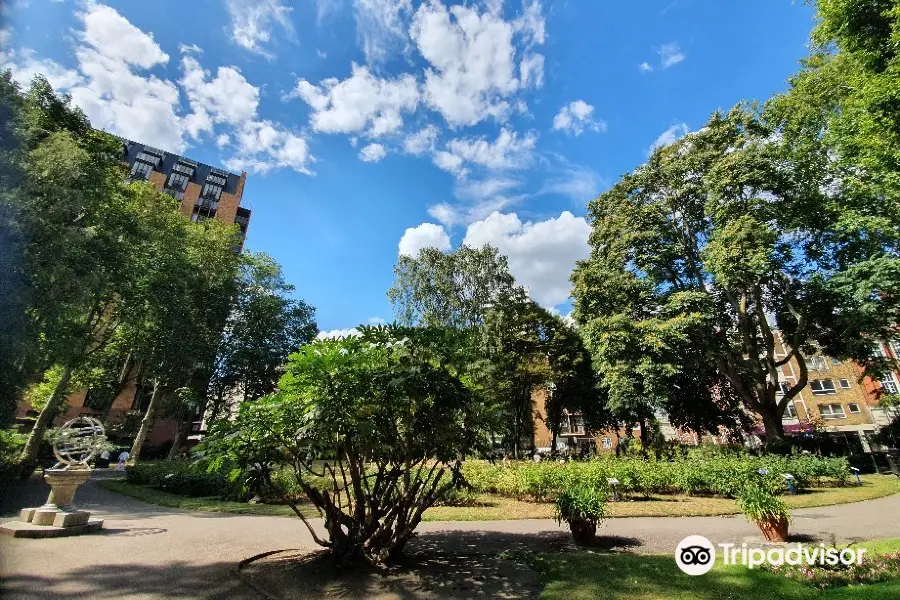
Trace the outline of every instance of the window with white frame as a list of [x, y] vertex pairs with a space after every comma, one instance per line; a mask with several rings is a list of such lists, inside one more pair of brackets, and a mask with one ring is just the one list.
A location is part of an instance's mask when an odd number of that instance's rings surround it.
[[886, 358], [887, 356], [881, 343], [876, 343], [873, 347], [873, 355], [876, 357]]
[[793, 418], [791, 419], [797, 418], [797, 412], [795, 406], [792, 402], [789, 402], [786, 407], [784, 414], [784, 418]]
[[808, 370], [812, 371], [816, 371], [825, 370], [827, 367], [826, 361], [824, 356], [816, 355], [812, 356], [809, 356], [804, 359]]
[[881, 381], [881, 384], [885, 393], [890, 394], [898, 394], [898, 387], [896, 379], [893, 373], [889, 372]]
[[856, 414], [860, 413], [860, 408], [858, 404], [856, 403], [848, 403], [847, 408], [848, 406], [848, 411], [851, 413]]
[[839, 381], [840, 387], [843, 389], [850, 389], [851, 385], [849, 380], [844, 378], [840, 378]]
[[601, 447], [605, 449], [611, 449], [612, 447], [612, 442], [611, 438], [607, 437], [603, 437], [601, 441]]
[[785, 395], [789, 391], [792, 386], [789, 383], [785, 382], [780, 382], [778, 391], [776, 391], [776, 395]]
[[809, 381], [809, 386], [814, 396], [815, 395], [829, 395], [836, 394], [836, 390], [834, 382], [832, 379], [815, 379]]
[[891, 342], [891, 348], [893, 352], [895, 358], [900, 358], [900, 340], [896, 340]]
[[820, 414], [823, 419], [838, 419], [846, 417], [842, 405], [836, 403], [834, 404], [827, 404], [819, 405], [819, 410]]

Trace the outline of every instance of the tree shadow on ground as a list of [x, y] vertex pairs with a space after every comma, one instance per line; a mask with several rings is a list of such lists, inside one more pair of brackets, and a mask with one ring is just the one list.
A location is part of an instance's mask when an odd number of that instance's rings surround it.
[[[576, 548], [570, 532], [551, 530], [535, 533], [524, 533], [481, 531], [475, 531], [436, 531], [419, 533], [407, 546], [407, 554], [426, 552], [437, 553], [476, 554], [495, 554], [512, 551], [527, 551], [548, 552]], [[614, 535], [598, 535], [595, 542], [588, 547], [599, 550], [626, 550], [641, 546], [643, 542], [636, 538]]]
[[127, 564], [100, 564], [75, 570], [56, 576], [52, 575], [53, 565], [35, 565], [36, 575], [13, 575], [4, 577], [0, 594], [5, 600], [37, 600], [114, 599], [130, 597], [146, 598], [150, 597], [169, 598], [180, 600], [250, 600], [259, 598], [258, 594], [230, 573], [234, 565], [231, 561], [199, 566], [182, 561], [175, 561], [162, 566], [138, 563]]
[[542, 588], [538, 574], [528, 567], [488, 554], [441, 554], [430, 552], [418, 552], [380, 569], [363, 567], [338, 572], [334, 569], [327, 552], [306, 553], [301, 551], [287, 551], [249, 564], [242, 572], [242, 577], [251, 584], [278, 598], [289, 600], [309, 600], [328, 597], [349, 600], [463, 600], [504, 598], [510, 600], [524, 600], [538, 597]]

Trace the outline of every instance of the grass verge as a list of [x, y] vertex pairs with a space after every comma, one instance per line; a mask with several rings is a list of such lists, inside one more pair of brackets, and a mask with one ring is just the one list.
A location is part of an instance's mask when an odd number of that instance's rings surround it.
[[[187, 510], [253, 515], [284, 516], [295, 516], [290, 507], [282, 505], [254, 504], [221, 500], [216, 498], [203, 498], [185, 497], [148, 487], [131, 484], [121, 479], [99, 480], [99, 485], [105, 489], [125, 495], [154, 505]], [[305, 516], [313, 517], [318, 515], [314, 508], [301, 506], [301, 510]]]
[[[292, 509], [282, 505], [252, 504], [224, 501], [214, 498], [190, 498], [147, 487], [130, 484], [122, 480], [113, 479], [99, 482], [102, 487], [153, 504], [180, 509], [255, 515], [293, 516]], [[425, 512], [423, 521], [469, 521], [539, 519], [552, 518], [554, 511], [553, 503], [538, 503], [522, 501], [494, 495], [483, 495], [477, 498], [478, 506], [435, 506]], [[679, 496], [654, 496], [649, 498], [607, 504], [607, 512], [610, 517], [708, 516], [735, 514], [739, 512], [732, 499]], [[784, 497], [792, 509], [832, 505], [872, 499], [900, 492], [900, 477], [880, 475], [871, 475], [863, 477], [864, 485], [845, 488], [828, 488], [814, 489], [798, 495]], [[306, 516], [317, 516], [315, 508], [309, 506], [301, 508]]]
[[[789, 600], [894, 600], [900, 597], [900, 581], [837, 588], [821, 591], [789, 579], [756, 569], [751, 570], [743, 566], [725, 566], [718, 564], [707, 574], [695, 577], [688, 576], [680, 571], [671, 555], [643, 555], [579, 552], [567, 552], [543, 554], [525, 552], [509, 554], [508, 558], [527, 565], [539, 572], [545, 585], [540, 600], [591, 600], [601, 598], [605, 600], [758, 600], [766, 598]], [[900, 539], [865, 543], [869, 550], [882, 552], [900, 550]]]

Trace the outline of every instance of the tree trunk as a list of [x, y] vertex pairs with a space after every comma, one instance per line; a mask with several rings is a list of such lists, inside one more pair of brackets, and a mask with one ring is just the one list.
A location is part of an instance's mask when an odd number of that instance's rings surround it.
[[167, 460], [174, 460], [178, 455], [184, 442], [189, 434], [193, 423], [193, 418], [188, 419], [182, 419], [175, 437], [167, 457]]
[[[29, 436], [20, 456], [20, 462], [26, 466], [35, 462], [44, 433], [56, 415], [60, 402], [64, 400], [73, 370], [71, 366], [66, 366], [54, 391], [47, 403], [42, 410]], [[26, 470], [30, 473], [30, 469]]]
[[782, 421], [776, 406], [764, 405], [759, 412], [763, 419], [763, 423], [765, 430], [766, 443], [779, 442], [784, 441], [784, 430]]
[[138, 460], [144, 442], [154, 421], [155, 414], [161, 393], [161, 385], [159, 379], [155, 379], [151, 400], [144, 417], [142, 420], [141, 425], [132, 447], [129, 460], [132, 464]]

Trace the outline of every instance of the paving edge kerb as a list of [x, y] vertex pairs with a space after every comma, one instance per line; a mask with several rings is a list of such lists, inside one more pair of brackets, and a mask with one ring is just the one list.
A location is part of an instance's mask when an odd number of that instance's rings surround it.
[[268, 600], [283, 600], [280, 596], [274, 594], [250, 580], [241, 572], [243, 568], [255, 561], [277, 554], [288, 552], [299, 552], [305, 550], [298, 548], [289, 548], [287, 549], [271, 550], [266, 552], [260, 553], [240, 561], [231, 571], [233, 575], [237, 577], [240, 582], [260, 594]]

